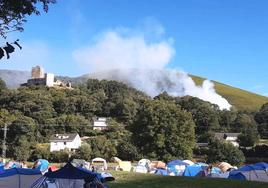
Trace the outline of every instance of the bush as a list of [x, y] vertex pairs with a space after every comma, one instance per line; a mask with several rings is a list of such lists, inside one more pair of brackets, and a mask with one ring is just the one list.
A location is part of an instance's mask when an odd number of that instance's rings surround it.
[[137, 146], [135, 146], [129, 142], [121, 142], [123, 143], [119, 143], [119, 145], [117, 147], [117, 151], [118, 157], [122, 159], [123, 160], [137, 160], [141, 158], [141, 157], [136, 147]]
[[250, 149], [242, 148], [242, 150], [245, 156], [248, 157], [253, 157], [268, 158], [268, 146], [266, 145], [258, 145]]
[[74, 158], [81, 159], [85, 159], [83, 160], [89, 161], [91, 160], [92, 152], [92, 150], [90, 145], [86, 143], [87, 144], [84, 144], [78, 149], [74, 155]]
[[210, 163], [215, 163], [225, 161], [233, 165], [239, 165], [245, 162], [245, 158], [243, 152], [236, 147], [232, 145], [233, 144], [227, 142], [223, 142], [217, 139], [213, 139], [209, 144], [208, 159], [206, 160]]
[[55, 152], [51, 152], [49, 157], [49, 161], [51, 162], [60, 163], [67, 162], [69, 158], [69, 152], [65, 151], [53, 151]]
[[38, 159], [48, 159], [50, 156], [49, 145], [45, 145], [41, 146], [42, 145], [37, 145], [34, 149], [30, 157], [31, 162], [32, 161], [36, 161]]

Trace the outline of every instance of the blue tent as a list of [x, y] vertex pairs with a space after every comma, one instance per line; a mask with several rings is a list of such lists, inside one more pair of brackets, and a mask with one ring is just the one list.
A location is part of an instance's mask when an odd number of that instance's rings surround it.
[[183, 165], [186, 166], [190, 164], [184, 162], [180, 160], [174, 160], [169, 162], [168, 161], [167, 166], [173, 166], [178, 165], [179, 166]]
[[212, 174], [220, 174], [221, 173], [221, 169], [217, 167], [213, 167], [211, 171]]
[[53, 178], [70, 179], [82, 179], [89, 178], [89, 177], [93, 179], [97, 177], [98, 175], [98, 174], [91, 171], [84, 169], [86, 168], [75, 167], [70, 163], [68, 162], [66, 165], [58, 170], [54, 171], [55, 172], [50, 171], [46, 173], [45, 174], [44, 176], [49, 178]]
[[49, 165], [49, 162], [47, 160], [43, 159], [39, 159], [34, 163], [36, 163], [34, 167], [36, 168], [34, 169], [37, 169], [42, 172], [44, 172], [48, 169]]
[[228, 178], [231, 179], [244, 180], [261, 181], [268, 182], [268, 172], [267, 174], [268, 168], [268, 164], [263, 162], [258, 163], [249, 165], [246, 165], [236, 170], [231, 171]]
[[159, 175], [168, 176], [168, 174], [167, 170], [163, 169], [157, 169], [155, 172], [155, 174]]
[[195, 176], [200, 172], [206, 169], [207, 168], [207, 164], [203, 163], [199, 164], [196, 164], [187, 166], [183, 174], [183, 176], [191, 176], [191, 177]]
[[78, 167], [74, 167], [69, 161], [65, 166], [58, 170], [51, 172], [53, 171], [48, 171], [48, 172], [44, 174], [44, 176], [34, 183], [31, 187], [32, 188], [39, 188], [47, 184], [52, 184], [57, 185], [58, 188], [64, 188], [83, 187], [84, 182], [91, 182], [97, 184], [101, 184], [102, 177], [101, 174], [95, 173], [86, 169]]
[[236, 170], [239, 171], [243, 171], [258, 170], [264, 170], [268, 169], [268, 164], [263, 162], [258, 163], [249, 165], [247, 165], [243, 166]]
[[188, 166], [189, 164], [184, 162], [180, 160], [174, 160], [169, 162], [168, 161], [167, 166], [168, 172], [173, 175], [177, 176], [181, 176], [183, 173], [187, 165]]
[[0, 187], [7, 188], [27, 188], [31, 186], [35, 181], [39, 179], [42, 175], [40, 171], [35, 169], [31, 169], [15, 168], [10, 168], [12, 169], [7, 169], [0, 172]]

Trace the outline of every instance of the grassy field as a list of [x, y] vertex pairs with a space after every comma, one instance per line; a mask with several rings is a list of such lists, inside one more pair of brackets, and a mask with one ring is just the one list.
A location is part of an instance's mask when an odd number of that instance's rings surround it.
[[[243, 110], [258, 110], [263, 104], [268, 102], [268, 97], [266, 97], [253, 93], [227, 85], [214, 81], [213, 81], [215, 85], [215, 88], [218, 94], [219, 94], [228, 100], [228, 102], [234, 106], [238, 109]], [[191, 75], [196, 84], [201, 85], [204, 80], [204, 78], [199, 77]]]
[[162, 176], [147, 174], [143, 174], [128, 172], [112, 171], [111, 173], [116, 179], [115, 181], [108, 184], [110, 188], [211, 188], [243, 188], [268, 188], [268, 183], [263, 183], [246, 181], [242, 181], [223, 179], [200, 178], [182, 177]]

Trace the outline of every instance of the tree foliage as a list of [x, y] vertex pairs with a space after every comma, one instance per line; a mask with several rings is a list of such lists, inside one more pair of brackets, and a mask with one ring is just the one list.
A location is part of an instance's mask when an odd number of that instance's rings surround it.
[[268, 103], [267, 103], [263, 105], [259, 111], [255, 116], [255, 119], [258, 123], [258, 130], [260, 134], [261, 137], [265, 139], [268, 139]]
[[242, 151], [228, 142], [223, 142], [217, 139], [212, 139], [209, 145], [208, 158], [208, 160], [207, 161], [211, 163], [215, 163], [224, 161], [229, 163], [233, 165], [239, 165], [245, 162], [245, 158]]
[[0, 3], [0, 35], [5, 38], [7, 33], [9, 32], [16, 31], [23, 31], [23, 23], [25, 23], [27, 19], [27, 16], [29, 16], [33, 14], [37, 15], [41, 15], [40, 14], [39, 4], [42, 4], [42, 8], [47, 13], [49, 4], [54, 3], [57, 1], [55, 0], [1, 0]]
[[169, 103], [164, 100], [152, 100], [144, 103], [140, 109], [138, 113], [137, 117], [132, 127], [134, 141], [138, 148], [144, 156], [155, 159], [165, 160], [165, 161], [176, 158], [192, 158], [192, 149], [194, 145], [195, 138], [194, 131], [194, 123], [191, 114], [177, 107], [175, 103]]
[[[21, 32], [24, 30], [23, 25], [27, 20], [27, 16], [29, 16], [33, 14], [38, 15], [40, 15], [40, 5], [41, 5], [44, 11], [47, 13], [49, 4], [54, 3], [57, 1], [55, 0], [0, 0], [0, 36], [6, 39], [8, 33], [15, 31], [19, 31]], [[1, 47], [0, 48], [0, 60], [6, 53], [7, 59], [11, 58], [9, 54], [14, 52], [15, 50], [14, 44], [15, 45], [21, 49], [23, 49], [22, 48], [18, 42], [19, 41], [18, 39], [12, 43], [8, 42], [6, 42], [5, 46]]]
[[[48, 143], [52, 134], [61, 133], [72, 133], [77, 132], [81, 136], [89, 137], [85, 145], [77, 151], [78, 156], [88, 159], [95, 157], [103, 157], [107, 159], [116, 156], [126, 160], [137, 160], [144, 156], [153, 159], [159, 159], [167, 161], [176, 158], [191, 158], [195, 141], [206, 142], [213, 138], [215, 132], [238, 132], [245, 136], [240, 138], [241, 145], [248, 146], [257, 141], [258, 131], [262, 131], [263, 125], [267, 125], [266, 117], [267, 104], [253, 117], [253, 113], [237, 111], [222, 111], [214, 105], [193, 97], [173, 97], [164, 92], [153, 99], [138, 91], [122, 83], [113, 81], [89, 79], [86, 84], [76, 86], [71, 90], [62, 90], [40, 86], [28, 87], [22, 87], [16, 90], [3, 89], [0, 93], [0, 126], [7, 124], [9, 129], [7, 133], [7, 142], [8, 146], [7, 155], [9, 157], [23, 160], [27, 158], [33, 160], [40, 157], [49, 159], [55, 162], [68, 158], [70, 154], [66, 151], [62, 153], [58, 152], [50, 154], [48, 149], [40, 148], [37, 143]], [[92, 130], [92, 119], [96, 117], [108, 117], [109, 128], [104, 131]], [[27, 151], [17, 152], [27, 147]], [[0, 134], [0, 139], [4, 137]]]

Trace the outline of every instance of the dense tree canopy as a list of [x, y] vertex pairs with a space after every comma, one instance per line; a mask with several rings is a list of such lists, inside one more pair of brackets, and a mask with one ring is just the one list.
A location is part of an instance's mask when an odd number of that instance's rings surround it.
[[208, 162], [213, 163], [215, 163], [225, 161], [233, 165], [239, 165], [245, 162], [245, 158], [242, 151], [237, 148], [230, 143], [226, 142], [221, 142], [221, 141], [217, 139], [212, 139], [209, 145], [208, 160]]
[[191, 114], [181, 109], [174, 103], [170, 103], [164, 100], [152, 100], [144, 103], [140, 109], [137, 116], [132, 128], [134, 140], [139, 149], [142, 153], [144, 155], [151, 158], [165, 160], [165, 161], [176, 158], [192, 158], [192, 149], [194, 146], [195, 140], [194, 127], [195, 125], [192, 119]]
[[[118, 156], [126, 160], [137, 160], [144, 156], [153, 159], [169, 160], [176, 158], [191, 158], [195, 141], [206, 142], [213, 138], [214, 132], [242, 132], [239, 142], [244, 146], [255, 144], [259, 130], [267, 125], [267, 105], [263, 106], [261, 110], [255, 115], [256, 123], [252, 114], [233, 110], [229, 111], [222, 111], [216, 106], [196, 98], [188, 96], [184, 97], [173, 97], [164, 92], [153, 99], [142, 93], [121, 83], [113, 81], [89, 79], [85, 84], [75, 86], [73, 90], [62, 90], [40, 86], [28, 87], [22, 87], [16, 90], [3, 89], [0, 93], [0, 126], [8, 125], [7, 143], [8, 145], [7, 156], [22, 160], [29, 159], [34, 160], [39, 157], [46, 158], [56, 161], [62, 160], [69, 156], [68, 151], [49, 153], [47, 147], [40, 146], [40, 143], [48, 143], [50, 136], [55, 133], [69, 133], [78, 132], [80, 136], [85, 136], [89, 137], [82, 148], [78, 151], [76, 156], [82, 158], [103, 157], [108, 159], [114, 156]], [[92, 130], [92, 119], [96, 117], [108, 117], [109, 130], [104, 131]], [[0, 133], [0, 139], [4, 135]], [[27, 152], [23, 148], [27, 148]]]
[[258, 123], [259, 124], [258, 127], [259, 132], [262, 138], [268, 139], [268, 103], [267, 103], [263, 105], [258, 113], [255, 115], [255, 119]]

